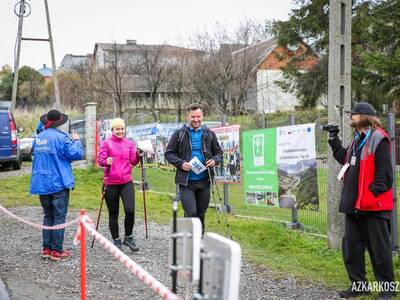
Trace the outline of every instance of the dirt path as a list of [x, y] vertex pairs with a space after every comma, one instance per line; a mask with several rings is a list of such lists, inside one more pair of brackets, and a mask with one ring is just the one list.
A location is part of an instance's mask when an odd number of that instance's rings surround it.
[[[41, 247], [41, 231], [22, 224], [0, 212], [0, 300], [10, 300], [41, 299], [63, 300], [72, 299], [80, 299], [80, 276], [79, 249], [72, 244], [77, 225], [67, 228], [65, 238], [65, 247], [71, 250], [73, 255], [71, 259], [59, 262], [44, 260], [40, 257]], [[87, 299], [160, 299], [155, 294], [122, 266], [120, 262], [115, 259], [96, 243], [94, 249], [87, 248]], [[252, 300], [261, 299], [338, 299], [337, 292], [318, 285], [301, 283], [291, 277], [277, 279], [272, 271], [249, 264], [243, 260], [240, 281], [240, 299]], [[149, 239], [145, 239], [142, 220], [137, 220], [135, 224], [134, 233], [140, 248], [139, 252], [133, 254], [124, 249], [125, 253], [167, 287], [171, 286], [168, 264], [169, 246], [169, 230], [167, 226], [149, 223]], [[42, 221], [42, 209], [38, 207], [11, 208], [12, 212], [25, 219], [40, 224]], [[31, 171], [31, 163], [25, 163], [21, 170], [0, 168], [0, 179], [27, 174]], [[105, 216], [100, 225], [100, 232], [110, 239]], [[68, 220], [78, 217], [78, 211], [70, 211]], [[181, 286], [178, 290], [178, 295], [185, 296], [185, 290]], [[93, 211], [90, 215], [94, 220], [96, 216]]]

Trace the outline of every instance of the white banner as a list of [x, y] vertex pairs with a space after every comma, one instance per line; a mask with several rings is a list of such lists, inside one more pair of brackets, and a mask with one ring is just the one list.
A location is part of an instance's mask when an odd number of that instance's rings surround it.
[[240, 183], [241, 177], [240, 178], [241, 168], [241, 157], [239, 143], [239, 139], [240, 135], [239, 133], [240, 125], [231, 125], [229, 126], [217, 127], [210, 129], [215, 132], [218, 139], [219, 144], [222, 149], [224, 153], [223, 164], [219, 165], [215, 167], [216, 173], [215, 179], [220, 182], [229, 183]]

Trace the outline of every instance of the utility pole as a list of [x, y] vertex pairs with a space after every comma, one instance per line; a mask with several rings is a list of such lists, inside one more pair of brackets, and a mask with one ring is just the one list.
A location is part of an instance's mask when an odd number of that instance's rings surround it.
[[54, 85], [55, 101], [55, 106], [59, 111], [61, 108], [60, 96], [58, 82], [56, 74], [56, 67], [54, 51], [53, 41], [51, 28], [50, 17], [47, 0], [44, 0], [45, 9], [46, 13], [47, 26], [48, 30], [48, 39], [50, 46], [51, 57], [52, 65], [52, 71], [53, 69], [52, 77]]
[[[231, 207], [229, 203], [229, 191], [228, 184], [224, 183], [223, 184], [224, 204], [224, 207], [220, 208], [222, 209], [228, 213], [232, 212], [231, 211]], [[226, 124], [227, 119], [227, 115], [225, 111], [222, 116], [222, 126], [225, 126]]]
[[[344, 111], [350, 109], [351, 103], [351, 24], [352, 0], [330, 0], [329, 17], [329, 56], [328, 79], [328, 118], [329, 122], [336, 122], [339, 126], [342, 141], [345, 146], [350, 142], [350, 128], [346, 123], [345, 115]], [[343, 216], [338, 210], [341, 192], [341, 185], [337, 178], [341, 166], [335, 161], [330, 150], [328, 150], [328, 217], [327, 221], [328, 229], [328, 245], [332, 248], [340, 249], [344, 232], [344, 221]]]
[[[50, 17], [47, 0], [44, 0], [45, 9], [48, 32], [48, 38], [22, 38], [23, 23], [23, 19], [30, 15], [30, 5], [23, 0], [20, 0], [20, 2], [16, 4], [14, 12], [19, 18], [17, 38], [17, 47], [14, 68], [13, 86], [11, 104], [11, 112], [14, 112], [15, 109], [17, 92], [19, 75], [19, 65], [21, 49], [21, 45], [23, 40], [34, 41], [38, 41], [42, 42], [44, 41], [49, 42], [51, 55], [52, 67], [52, 75], [54, 87], [55, 99], [55, 108], [61, 109], [61, 105], [60, 98], [58, 82], [56, 74], [56, 67], [52, 34], [51, 29]], [[19, 10], [17, 8], [19, 4]]]
[[12, 113], [14, 112], [15, 108], [17, 92], [18, 83], [19, 69], [19, 65], [21, 46], [22, 35], [23, 19], [25, 16], [26, 11], [26, 7], [25, 0], [21, 0], [18, 13], [14, 9], [15, 14], [19, 17], [18, 27], [17, 40], [17, 44], [16, 55], [14, 63], [14, 72], [13, 83], [12, 94], [11, 105], [10, 109]]

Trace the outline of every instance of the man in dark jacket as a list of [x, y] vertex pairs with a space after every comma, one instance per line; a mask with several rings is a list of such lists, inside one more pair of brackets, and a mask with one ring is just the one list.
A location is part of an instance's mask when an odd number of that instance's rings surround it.
[[179, 185], [179, 192], [186, 218], [187, 217], [198, 217], [202, 223], [203, 233], [205, 229], [204, 221], [205, 215], [210, 199], [210, 176], [213, 176], [213, 167], [222, 162], [223, 156], [223, 152], [219, 144], [215, 133], [202, 125], [203, 113], [200, 104], [191, 104], [187, 110], [187, 123], [179, 129], [174, 132], [169, 141], [165, 154], [167, 161], [176, 167], [176, 172], [175, 183]]
[[393, 193], [392, 189], [393, 177], [390, 150], [390, 143], [387, 133], [381, 129], [380, 121], [375, 115], [375, 109], [368, 102], [359, 102], [350, 112], [350, 126], [355, 129], [354, 138], [350, 146], [344, 149], [337, 135], [339, 129], [332, 130], [329, 134], [329, 143], [332, 149], [334, 158], [343, 166], [338, 178], [344, 182], [339, 207], [339, 211], [345, 214], [345, 232], [342, 245], [342, 252], [345, 266], [352, 285], [348, 290], [340, 292], [341, 298], [351, 298], [367, 294], [372, 290], [366, 278], [365, 263], [365, 250], [368, 251], [380, 292], [378, 299], [389, 299], [394, 293], [395, 287], [390, 235], [390, 217], [393, 206]]

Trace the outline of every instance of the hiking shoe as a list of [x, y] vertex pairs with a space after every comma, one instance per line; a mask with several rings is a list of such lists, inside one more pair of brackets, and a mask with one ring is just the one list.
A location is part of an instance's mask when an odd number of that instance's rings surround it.
[[113, 239], [114, 245], [120, 250], [122, 250], [122, 242], [120, 238], [116, 239]]
[[56, 261], [63, 259], [66, 259], [70, 257], [71, 255], [70, 251], [63, 250], [63, 251], [52, 250], [51, 253], [50, 259]]
[[140, 250], [139, 249], [136, 244], [132, 236], [132, 235], [128, 236], [125, 236], [124, 240], [123, 245], [128, 246], [132, 252], [136, 252]]
[[359, 297], [367, 295], [371, 294], [370, 293], [369, 291], [361, 291], [353, 290], [353, 288], [351, 287], [346, 290], [341, 291], [339, 292], [339, 296], [342, 298], [352, 298]]
[[48, 248], [43, 248], [42, 253], [42, 258], [45, 259], [50, 258], [52, 250]]

